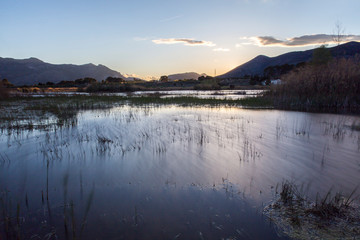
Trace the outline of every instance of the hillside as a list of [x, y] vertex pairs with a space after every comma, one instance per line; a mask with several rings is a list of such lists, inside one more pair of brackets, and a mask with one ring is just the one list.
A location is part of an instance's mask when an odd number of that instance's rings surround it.
[[197, 80], [199, 78], [197, 77], [203, 76], [199, 74], [194, 72], [188, 72], [186, 73], [173, 74], [168, 76], [169, 80], [180, 80], [189, 79], [193, 79]]
[[[264, 69], [270, 66], [282, 65], [286, 64], [293, 65], [303, 62], [307, 62], [312, 59], [313, 49], [305, 51], [299, 51], [286, 53], [275, 57], [269, 57], [261, 55], [258, 56], [248, 62], [243, 64], [228, 72], [218, 77], [221, 78], [241, 78], [247, 75], [263, 75]], [[329, 48], [333, 56], [340, 57], [346, 57], [346, 58], [360, 54], [360, 42], [350, 42], [335, 47]]]
[[110, 69], [103, 65], [86, 64], [82, 65], [64, 64], [52, 64], [44, 62], [36, 58], [23, 59], [1, 58], [0, 56], [0, 78], [5, 78], [15, 85], [31, 85], [39, 83], [53, 82], [56, 83], [63, 80], [68, 81], [72, 81], [80, 78], [91, 77], [101, 81], [109, 76], [114, 77], [121, 77], [125, 79], [119, 72]]

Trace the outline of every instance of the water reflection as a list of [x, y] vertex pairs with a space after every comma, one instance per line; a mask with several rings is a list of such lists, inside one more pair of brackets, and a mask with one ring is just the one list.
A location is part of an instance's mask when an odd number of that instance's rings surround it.
[[20, 234], [25, 239], [35, 235], [43, 239], [47, 236], [72, 239], [81, 237], [85, 239], [109, 238], [138, 239], [216, 239], [227, 238], [246, 239], [279, 239], [273, 229], [258, 211], [271, 199], [278, 185], [285, 179], [305, 185], [309, 196], [328, 191], [331, 187], [344, 193], [351, 192], [360, 181], [360, 133], [351, 129], [351, 123], [360, 121], [360, 117], [265, 110], [249, 110], [223, 107], [211, 108], [166, 106], [147, 107], [120, 106], [112, 109], [84, 111], [71, 115], [74, 123], [47, 129], [39, 129], [2, 132], [0, 136], [0, 186], [3, 229], [0, 236], [15, 238]]
[[76, 92], [63, 92], [51, 93], [53, 92], [37, 94], [39, 93], [24, 94], [26, 96], [39, 97], [44, 97], [64, 95], [70, 96], [75, 95], [85, 95], [83, 96], [92, 95], [96, 95], [119, 96], [140, 96], [155, 95], [159, 95], [163, 97], [196, 97], [206, 99], [212, 98], [219, 99], [231, 99], [235, 100], [240, 99], [247, 97], [253, 97], [262, 94], [265, 90], [174, 90], [170, 91], [140, 91], [130, 92], [108, 93], [100, 93], [96, 94], [92, 93]]

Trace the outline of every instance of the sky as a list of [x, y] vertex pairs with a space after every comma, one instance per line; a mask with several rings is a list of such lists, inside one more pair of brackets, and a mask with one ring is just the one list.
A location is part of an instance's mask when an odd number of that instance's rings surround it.
[[340, 28], [344, 41], [360, 41], [360, 0], [354, 0], [145, 0], [23, 0], [0, 0], [0, 57], [7, 57], [19, 59], [34, 57], [53, 64], [84, 64], [91, 63], [104, 65], [123, 74], [148, 79], [176, 73], [189, 72], [205, 73], [209, 75], [221, 75], [259, 55], [275, 56], [292, 51], [300, 51], [326, 44], [332, 45], [333, 36]]

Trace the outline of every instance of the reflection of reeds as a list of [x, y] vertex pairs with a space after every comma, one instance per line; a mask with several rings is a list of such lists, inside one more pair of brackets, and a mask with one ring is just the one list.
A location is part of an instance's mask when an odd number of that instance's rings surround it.
[[324, 134], [326, 135], [330, 135], [336, 140], [342, 140], [344, 137], [346, 133], [346, 122], [348, 121], [348, 117], [346, 116], [340, 116], [334, 121], [329, 122], [325, 122], [323, 123], [324, 127]]
[[94, 185], [87, 199], [85, 209], [84, 214], [81, 225], [80, 234], [80, 239], [81, 237], [83, 232], [86, 224], [89, 212], [93, 202], [95, 187], [94, 189]]
[[[83, 110], [106, 109], [125, 104], [133, 106], [146, 106], [169, 105], [192, 106], [239, 106], [260, 108], [263, 107], [268, 108], [271, 104], [268, 99], [254, 97], [234, 100], [228, 99], [202, 99], [194, 97], [185, 97], [163, 98], [156, 96], [124, 97], [120, 96], [108, 96], [104, 95], [96, 96], [61, 96], [33, 98], [29, 97], [20, 97], [6, 101], [0, 103], [4, 107], [0, 113], [0, 118], [7, 124], [0, 124], [0, 129], [25, 129], [29, 130], [36, 129], [45, 129], [51, 126], [46, 122], [41, 123], [42, 120], [47, 120], [50, 116], [54, 116], [57, 120], [51, 124], [60, 127], [67, 126], [69, 127], [77, 125], [77, 113]], [[130, 122], [136, 119], [130, 112], [128, 120]], [[20, 116], [22, 123], [16, 121]], [[16, 110], [16, 114], [13, 114], [14, 110]], [[36, 124], [33, 120], [38, 120]]]
[[17, 202], [16, 207], [16, 212], [14, 217], [12, 214], [12, 203], [11, 199], [7, 190], [5, 190], [1, 193], [0, 197], [1, 217], [0, 225], [3, 225], [4, 229], [3, 229], [6, 239], [10, 239], [8, 240], [14, 239], [18, 240], [22, 239], [21, 229], [21, 225], [24, 220], [22, 216], [21, 218], [20, 204], [21, 203]]
[[69, 239], [70, 232], [71, 230], [71, 239], [74, 240], [78, 238], [81, 239], [87, 222], [88, 216], [89, 213], [92, 205], [94, 196], [95, 189], [94, 185], [93, 187], [89, 194], [89, 195], [86, 200], [82, 219], [81, 220], [80, 225], [77, 224], [76, 211], [74, 202], [72, 199], [68, 204], [68, 199], [67, 201], [68, 195], [68, 185], [69, 175], [67, 172], [64, 176], [63, 181], [63, 186], [64, 194], [63, 192], [64, 199], [64, 203], [63, 205], [64, 209], [63, 213], [64, 223], [64, 232], [66, 239]]
[[10, 161], [11, 162], [9, 157], [8, 157], [6, 153], [2, 154], [0, 152], [0, 166], [4, 166], [7, 162], [8, 165], [10, 165]]

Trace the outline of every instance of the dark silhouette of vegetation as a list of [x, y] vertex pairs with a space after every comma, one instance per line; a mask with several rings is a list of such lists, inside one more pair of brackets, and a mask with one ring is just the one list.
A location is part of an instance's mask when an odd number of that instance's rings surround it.
[[[115, 77], [108, 77], [107, 79], [106, 77], [105, 83], [124, 83], [125, 81], [124, 79]], [[93, 83], [95, 82], [90, 82]], [[96, 83], [96, 80], [95, 81]]]
[[267, 77], [258, 75], [254, 75], [250, 76], [249, 84], [252, 85], [262, 85], [262, 81], [268, 80], [267, 79]]
[[85, 90], [85, 91], [90, 93], [99, 92], [127, 92], [140, 91], [145, 89], [141, 86], [134, 84], [130, 84], [108, 83], [104, 82], [102, 83], [95, 83], [88, 86]]
[[46, 85], [49, 86], [54, 86], [55, 84], [55, 83], [48, 81], [50, 82], [46, 82]]
[[198, 79], [199, 83], [194, 86], [194, 89], [197, 90], [217, 90], [221, 89], [221, 87], [217, 79], [209, 76], [200, 76]]
[[0, 82], [0, 100], [5, 99], [9, 97], [10, 88], [14, 87], [14, 85], [6, 79], [2, 79]]
[[313, 54], [312, 60], [311, 63], [315, 65], [320, 65], [327, 64], [332, 58], [332, 56], [330, 50], [324, 45], [323, 45], [318, 48], [314, 49]]
[[273, 87], [270, 93], [276, 107], [288, 109], [313, 111], [348, 112], [360, 112], [360, 59], [358, 56], [354, 58], [329, 59], [329, 55], [326, 48], [321, 47], [316, 51], [314, 51], [314, 57], [312, 62], [302, 67], [297, 68], [282, 77], [283, 84], [279, 85]]
[[267, 79], [277, 79], [281, 77], [283, 75], [290, 72], [291, 71], [299, 65], [285, 64], [284, 65], [280, 65], [270, 66], [264, 69], [264, 71], [263, 76]]
[[214, 78], [210, 76], [200, 76], [199, 78], [198, 76], [198, 81], [201, 81], [199, 82], [206, 80], [213, 80]]
[[336, 20], [335, 25], [333, 32], [333, 40], [337, 45], [338, 46], [342, 43], [345, 37], [345, 28], [343, 27], [341, 22]]
[[9, 87], [13, 87], [14, 86], [10, 81], [9, 83], [8, 79], [3, 79], [1, 82], [3, 86], [8, 88]]
[[9, 97], [9, 92], [8, 88], [5, 87], [3, 83], [4, 82], [0, 82], [0, 100], [5, 99]]
[[[357, 198], [355, 195], [357, 188], [355, 188], [348, 196], [338, 192], [334, 194], [330, 189], [326, 194], [322, 196], [318, 193], [315, 201], [308, 198], [305, 193], [303, 187], [300, 187], [291, 182], [286, 181], [282, 185], [276, 201], [267, 207], [265, 212], [267, 215], [278, 216], [273, 219], [278, 226], [289, 229], [287, 233], [291, 236], [301, 236], [301, 239], [310, 239], [310, 236], [315, 236], [314, 232], [324, 237], [320, 239], [329, 239], [329, 237], [339, 239], [353, 239], [353, 237], [358, 235], [360, 229], [358, 223], [360, 219], [359, 210], [358, 206], [352, 202]], [[310, 233], [309, 229], [311, 229], [311, 235]]]
[[87, 77], [83, 79], [77, 79], [73, 82], [75, 82], [75, 84], [84, 85], [95, 83], [97, 82], [97, 80], [93, 78]]
[[166, 75], [162, 76], [161, 76], [159, 81], [162, 82], [168, 82], [169, 80], [168, 76], [164, 76]]
[[[90, 84], [96, 83], [97, 81], [96, 79], [88, 77], [84, 77], [86, 78], [77, 79], [73, 81], [60, 81], [60, 82], [56, 84], [56, 86], [63, 87], [82, 87], [86, 86]], [[48, 85], [49, 86], [48, 82], [46, 85]], [[52, 83], [51, 85], [53, 85]]]

